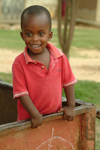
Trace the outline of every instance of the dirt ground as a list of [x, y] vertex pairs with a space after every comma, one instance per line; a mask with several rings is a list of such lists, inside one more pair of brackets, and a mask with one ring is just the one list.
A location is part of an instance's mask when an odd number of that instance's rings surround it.
[[[88, 80], [93, 81], [100, 82], [100, 51], [96, 50], [92, 50], [90, 51], [86, 49], [78, 49], [74, 47], [73, 46], [71, 54], [72, 53], [74, 52], [76, 56], [74, 57], [70, 57], [70, 63], [74, 74], [78, 81], [79, 80]], [[12, 64], [16, 56], [22, 52], [20, 51], [12, 51], [5, 49], [0, 49], [0, 72], [9, 73], [11, 73]], [[100, 127], [99, 123], [96, 122], [96, 141], [100, 141]]]
[[[100, 51], [96, 50], [90, 50], [90, 51], [86, 49], [80, 49], [73, 47], [72, 50], [74, 52], [76, 56], [74, 57], [70, 57], [70, 60], [69, 60], [74, 74], [78, 81], [79, 80], [88, 80], [93, 81], [100, 82]], [[0, 49], [0, 72], [9, 73], [11, 73], [12, 64], [16, 56], [22, 52], [20, 51], [15, 50], [13, 51], [5, 49]]]
[[100, 82], [100, 51], [98, 50], [93, 50], [83, 49], [73, 48], [73, 50], [76, 54], [77, 55], [79, 56], [77, 57], [70, 57], [70, 62], [71, 66], [76, 78], [79, 80], [87, 80], [91, 81]]

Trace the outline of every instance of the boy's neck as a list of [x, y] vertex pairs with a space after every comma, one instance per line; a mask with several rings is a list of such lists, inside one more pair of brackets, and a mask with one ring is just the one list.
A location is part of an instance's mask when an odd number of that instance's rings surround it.
[[30, 57], [34, 60], [40, 61], [37, 59], [39, 59], [45, 55], [43, 54], [46, 54], [48, 49], [46, 48], [40, 53], [34, 53], [29, 49], [27, 49], [27, 52]]
[[37, 61], [43, 64], [44, 64], [48, 71], [49, 67], [50, 61], [50, 53], [48, 49], [46, 47], [44, 51], [41, 52], [43, 53], [36, 54], [32, 53], [31, 55], [31, 51], [28, 49], [27, 51], [29, 56], [35, 61]]

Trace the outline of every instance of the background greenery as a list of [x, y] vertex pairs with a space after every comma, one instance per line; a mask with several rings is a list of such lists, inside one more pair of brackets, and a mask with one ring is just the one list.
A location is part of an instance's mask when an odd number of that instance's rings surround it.
[[[89, 50], [91, 53], [91, 49], [96, 49], [100, 50], [100, 36], [99, 29], [92, 29], [76, 28], [75, 30], [73, 39], [71, 47], [72, 46], [74, 46], [78, 48], [85, 48]], [[99, 94], [100, 88], [100, 83], [98, 83], [91, 81], [78, 81], [78, 82], [75, 86], [75, 91], [76, 95], [75, 95], [77, 99], [82, 99], [80, 100], [86, 101], [90, 103], [94, 103], [94, 104], [98, 105], [99, 108], [100, 104], [100, 98]], [[0, 48], [6, 48], [14, 51], [15, 50], [23, 51], [23, 48], [25, 45], [23, 41], [20, 36], [20, 30], [0, 30]], [[12, 83], [12, 74], [10, 73], [0, 73], [0, 78], [4, 81], [9, 82], [7, 83]], [[58, 43], [57, 29], [55, 28], [52, 29], [53, 33], [53, 38], [51, 40], [52, 43], [60, 48], [59, 41]], [[72, 57], [76, 57], [76, 55], [73, 55], [73, 51], [71, 54]], [[64, 97], [64, 92], [63, 95]]]
[[[99, 29], [86, 29], [76, 28], [75, 30], [73, 39], [71, 47], [72, 46], [74, 46], [78, 48], [85, 48], [89, 50], [91, 53], [91, 49], [96, 49], [100, 50], [100, 33]], [[91, 103], [95, 104], [99, 109], [100, 107], [100, 83], [95, 82], [91, 81], [78, 81], [77, 85], [76, 83], [75, 86], [75, 95], [76, 99], [78, 99]], [[5, 48], [15, 51], [13, 50], [23, 51], [23, 48], [25, 45], [23, 41], [20, 36], [20, 30], [13, 31], [11, 30], [0, 30], [0, 48]], [[0, 72], [0, 79], [1, 79], [6, 82], [11, 83], [12, 83], [12, 74], [10, 73], [4, 73]], [[52, 29], [53, 31], [53, 37], [51, 40], [52, 43], [56, 46], [60, 48], [59, 41], [58, 43], [57, 29]], [[100, 132], [97, 132], [96, 135], [97, 138], [96, 143], [96, 150], [100, 150]], [[100, 121], [96, 119], [96, 125], [98, 126], [100, 123]], [[76, 56], [71, 53], [71, 56], [75, 57]], [[63, 91], [63, 96], [65, 96], [64, 93]]]
[[[92, 49], [96, 49], [100, 50], [100, 33], [99, 29], [78, 29], [76, 28], [74, 32], [73, 40], [72, 42], [72, 46], [74, 46], [80, 48], [88, 48], [89, 50]], [[20, 30], [14, 30], [16, 31], [10, 30], [0, 30], [0, 48], [6, 48], [16, 50], [23, 50], [24, 44], [23, 40], [21, 40], [20, 34]], [[53, 33], [53, 38], [50, 40], [56, 45], [54, 46], [58, 46], [60, 49], [60, 46], [58, 40], [57, 30], [56, 28], [52, 29]]]

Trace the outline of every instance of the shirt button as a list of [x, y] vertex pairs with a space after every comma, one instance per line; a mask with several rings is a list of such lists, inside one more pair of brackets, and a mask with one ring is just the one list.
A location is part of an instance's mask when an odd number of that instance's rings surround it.
[[42, 69], [44, 69], [44, 66], [42, 66]]
[[37, 64], [37, 62], [34, 62], [34, 64]]

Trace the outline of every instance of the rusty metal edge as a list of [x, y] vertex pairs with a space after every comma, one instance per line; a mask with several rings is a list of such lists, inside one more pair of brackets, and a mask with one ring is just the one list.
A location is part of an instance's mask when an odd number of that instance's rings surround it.
[[8, 88], [12, 90], [13, 88], [12, 84], [6, 83], [8, 82], [0, 81], [0, 88]]
[[[31, 121], [29, 119], [25, 119], [27, 120], [17, 121], [12, 123], [8, 123], [3, 125], [0, 125], [0, 136], [6, 135], [7, 134], [12, 133], [26, 129], [31, 127]], [[84, 104], [85, 105], [80, 105], [82, 106], [75, 107], [75, 116], [83, 114], [87, 112], [91, 111], [92, 108], [96, 106], [91, 104], [90, 105]], [[54, 120], [61, 119], [63, 118], [63, 112], [59, 113], [57, 113], [44, 116], [43, 117], [43, 123]]]

